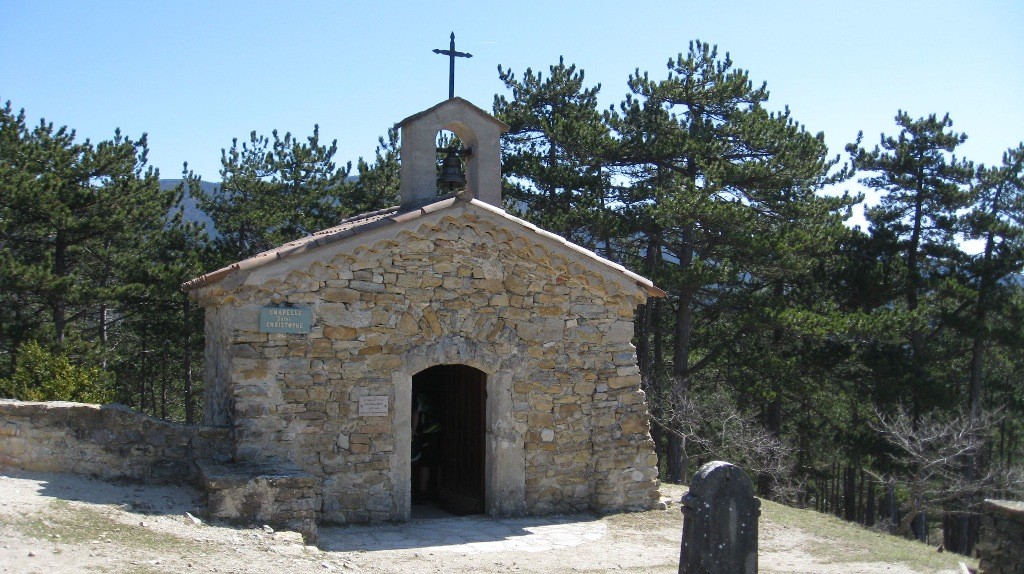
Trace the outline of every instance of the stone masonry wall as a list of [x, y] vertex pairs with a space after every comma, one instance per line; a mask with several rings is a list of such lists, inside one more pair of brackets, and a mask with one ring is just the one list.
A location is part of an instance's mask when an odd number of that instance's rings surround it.
[[122, 478], [158, 482], [175, 482], [188, 479], [193, 471], [192, 461], [196, 459], [223, 460], [230, 458], [230, 438], [228, 429], [182, 425], [147, 416], [122, 405], [100, 405], [62, 402], [28, 402], [0, 399], [0, 466], [32, 471], [65, 472], [102, 478]]
[[[397, 458], [395, 405], [404, 398], [395, 396], [395, 374], [406, 368], [410, 356], [422, 348], [449, 349], [448, 362], [465, 363], [489, 372], [511, 375], [511, 420], [506, 439], [519, 442], [525, 462], [525, 513], [625, 510], [649, 508], [657, 502], [657, 468], [632, 340], [634, 311], [645, 295], [636, 285], [625, 285], [534, 238], [511, 232], [497, 220], [468, 210], [425, 218], [420, 226], [394, 236], [321, 248], [314, 253], [259, 268], [238, 285], [205, 287], [198, 296], [205, 306], [219, 308], [216, 319], [230, 340], [218, 370], [225, 375], [233, 403], [228, 423], [236, 428], [236, 459], [283, 458], [324, 481], [324, 518], [343, 523], [400, 519], [401, 497], [392, 472]], [[315, 323], [309, 335], [258, 333], [258, 312], [276, 294], [292, 304], [312, 306]], [[388, 417], [357, 417], [358, 398], [367, 395], [389, 396]]]
[[980, 560], [979, 567], [984, 574], [1007, 574], [1024, 572], [1024, 502], [986, 500], [983, 505], [980, 538], [976, 548]]

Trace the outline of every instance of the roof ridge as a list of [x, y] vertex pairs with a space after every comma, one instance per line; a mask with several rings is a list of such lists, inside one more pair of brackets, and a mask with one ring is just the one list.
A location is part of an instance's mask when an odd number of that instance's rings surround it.
[[653, 285], [651, 281], [629, 270], [622, 265], [603, 257], [556, 234], [542, 229], [534, 224], [508, 213], [501, 209], [474, 198], [470, 194], [458, 193], [441, 198], [429, 204], [404, 212], [398, 207], [387, 208], [343, 220], [337, 225], [292, 241], [193, 279], [182, 284], [182, 290], [189, 291], [212, 284], [237, 271], [252, 269], [267, 263], [330, 244], [388, 225], [402, 224], [446, 209], [459, 204], [471, 206], [506, 220], [543, 238], [560, 245], [628, 278], [652, 296], [664, 296], [665, 292]]

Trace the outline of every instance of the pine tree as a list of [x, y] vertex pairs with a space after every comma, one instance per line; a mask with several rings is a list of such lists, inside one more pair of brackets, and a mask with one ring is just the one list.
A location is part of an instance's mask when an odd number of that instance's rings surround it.
[[[112, 140], [76, 142], [75, 131], [43, 121], [31, 130], [26, 124], [24, 110], [15, 115], [9, 102], [0, 113], [0, 276], [2, 306], [13, 310], [0, 316], [0, 343], [7, 362], [0, 374], [14, 372], [23, 348], [34, 365], [70, 360], [77, 373], [101, 372], [94, 379], [108, 389], [76, 389], [75, 398], [122, 397], [129, 382], [120, 376], [113, 384], [105, 383], [125, 360], [127, 334], [132, 324], [159, 323], [163, 318], [153, 311], [166, 297], [182, 298], [177, 288], [185, 272], [168, 275], [168, 269], [180, 267], [189, 257], [166, 257], [160, 247], [175, 237], [187, 236], [198, 242], [198, 233], [185, 227], [179, 218], [169, 218], [169, 211], [180, 201], [181, 189], [161, 190], [156, 170], [146, 166], [146, 137], [134, 141], [116, 131]], [[170, 329], [151, 332], [150, 346], [165, 349]], [[54, 358], [44, 362], [40, 353]]]
[[961, 255], [957, 242], [958, 212], [969, 205], [968, 187], [975, 171], [972, 163], [955, 157], [956, 148], [966, 140], [965, 135], [949, 131], [953, 123], [947, 115], [939, 118], [935, 114], [915, 120], [901, 110], [895, 118], [900, 131], [896, 137], [882, 135], [879, 145], [869, 151], [861, 146], [861, 136], [847, 147], [855, 170], [871, 174], [860, 179], [865, 185], [882, 193], [879, 203], [866, 211], [871, 234], [876, 241], [883, 242], [888, 264], [896, 272], [897, 308], [886, 307], [882, 313], [903, 312], [892, 316], [895, 321], [888, 330], [901, 330], [907, 334], [902, 341], [894, 340], [880, 356], [886, 364], [881, 371], [897, 387], [905, 390], [917, 416], [945, 397], [955, 396], [948, 387], [949, 382], [939, 366], [952, 355], [941, 353], [940, 336], [948, 325], [941, 317], [947, 313], [942, 284], [952, 277]]
[[224, 264], [247, 258], [290, 241], [336, 224], [342, 216], [341, 200], [350, 166], [339, 167], [335, 164], [336, 140], [328, 146], [320, 143], [318, 125], [304, 143], [287, 132], [282, 138], [275, 129], [270, 138], [251, 132], [249, 141], [240, 143], [235, 137], [230, 148], [222, 150], [219, 192], [207, 194], [197, 186], [191, 188], [200, 208], [210, 216], [219, 235], [215, 242]]
[[400, 147], [398, 142], [399, 132], [397, 128], [388, 129], [387, 140], [383, 137], [378, 139], [374, 162], [370, 164], [360, 157], [357, 163], [357, 178], [347, 186], [341, 205], [342, 211], [346, 217], [374, 211], [397, 205], [400, 197]]
[[[111, 359], [110, 368], [117, 376], [117, 400], [157, 417], [195, 422], [195, 414], [199, 401], [193, 387], [196, 372], [201, 371], [202, 343], [202, 309], [192, 305], [180, 288], [181, 284], [211, 268], [216, 264], [207, 236], [197, 223], [188, 223], [179, 204], [169, 215], [164, 233], [147, 245], [145, 263], [133, 267], [133, 281], [151, 286], [145, 292], [127, 295], [121, 299], [118, 309], [122, 319], [111, 335], [116, 338], [118, 353]], [[176, 192], [181, 196], [186, 186], [199, 181], [187, 172]]]
[[4, 192], [0, 198], [0, 244], [4, 247], [0, 270], [5, 296], [32, 310], [20, 314], [19, 334], [43, 338], [61, 346], [69, 336], [84, 340], [100, 340], [113, 318], [105, 311], [124, 297], [147, 290], [148, 285], [131, 281], [131, 269], [145, 263], [141, 247], [164, 232], [167, 212], [178, 199], [174, 190], [160, 190], [157, 171], [146, 165], [146, 135], [136, 141], [115, 132], [114, 138], [94, 144], [88, 140], [77, 143], [74, 131], [42, 121], [33, 130], [26, 126], [24, 110], [15, 115], [9, 101], [0, 114], [0, 177]]
[[[503, 163], [509, 194], [533, 221], [639, 270], [670, 292], [669, 300], [652, 300], [640, 308], [637, 319], [637, 349], [645, 388], [656, 424], [651, 430], [659, 444], [668, 435], [668, 481], [684, 479], [683, 446], [676, 428], [694, 377], [701, 373], [709, 382], [730, 380], [731, 374], [745, 369], [772, 383], [760, 386], [734, 385], [732, 393], [754, 393], [772, 406], [769, 428], [777, 436], [781, 429], [781, 387], [788, 376], [801, 373], [799, 344], [785, 360], [772, 363], [770, 354], [810, 323], [818, 341], [823, 319], [793, 312], [802, 305], [820, 314], [832, 312], [806, 280], [820, 272], [820, 260], [837, 247], [842, 218], [855, 197], [819, 198], [815, 191], [843, 174], [828, 175], [837, 160], [828, 158], [822, 135], [810, 135], [785, 112], [773, 114], [762, 108], [768, 94], [764, 86], [754, 88], [744, 72], [706, 43], [694, 42], [689, 53], [669, 61], [669, 79], [657, 82], [638, 72], [629, 80], [632, 93], [617, 111], [599, 112], [596, 101], [600, 86], [586, 87], [583, 72], [561, 60], [545, 77], [528, 69], [520, 81], [511, 71], [499, 71], [512, 97], [496, 96], [495, 111], [511, 127]], [[769, 333], [757, 355], [752, 357], [753, 338]], [[736, 356], [749, 356], [751, 360], [738, 364]]]
[[[688, 54], [668, 60], [669, 78], [657, 82], [638, 72], [628, 82], [633, 93], [609, 120], [621, 137], [616, 163], [630, 180], [630, 194], [623, 194], [633, 220], [644, 223], [637, 231], [650, 238], [648, 250], [655, 249], [656, 282], [669, 290], [675, 308], [671, 395], [676, 402], [686, 400], [696, 374], [717, 364], [750, 332], [769, 333], [774, 345], [781, 344], [786, 336], [785, 328], [768, 329], [763, 321], [791, 306], [802, 278], [810, 272], [814, 254], [835, 244], [830, 238], [852, 198], [820, 198], [815, 192], [834, 178], [828, 174], [837, 160], [828, 158], [822, 134], [812, 135], [790, 117], [789, 110], [772, 114], [763, 107], [769, 96], [765, 85], [754, 87], [746, 71], [735, 68], [728, 54], [720, 59], [716, 48], [699, 41], [691, 43]], [[771, 383], [759, 392], [769, 400], [768, 428], [777, 435], [781, 430], [780, 398], [785, 372], [765, 373], [766, 362], [760, 360], [758, 369]], [[679, 434], [669, 434], [668, 481], [685, 479], [684, 445]], [[693, 333], [701, 331], [699, 349], [694, 346]]]
[[494, 102], [495, 115], [511, 127], [504, 140], [502, 166], [506, 179], [505, 194], [513, 210], [520, 212], [542, 227], [560, 234], [577, 243], [615, 258], [613, 240], [617, 218], [612, 207], [616, 201], [605, 164], [612, 144], [611, 134], [596, 104], [600, 86], [585, 87], [585, 72], [559, 58], [559, 63], [549, 67], [548, 75], [527, 68], [521, 80], [510, 70], [499, 69], [499, 76], [511, 94], [511, 99], [496, 94]]
[[[992, 168], [980, 167], [977, 174], [977, 183], [974, 188], [974, 200], [971, 213], [963, 220], [966, 238], [983, 242], [982, 251], [971, 259], [967, 267], [967, 281], [973, 292], [973, 310], [969, 331], [972, 339], [968, 381], [967, 408], [973, 417], [978, 416], [981, 407], [983, 374], [987, 346], [998, 339], [998, 330], [992, 327], [992, 312], [1014, 312], [1016, 307], [1014, 293], [1020, 291], [1019, 274], [1024, 266], [1024, 144], [1004, 153], [1001, 165]], [[1009, 341], [1020, 342], [1015, 336]]]

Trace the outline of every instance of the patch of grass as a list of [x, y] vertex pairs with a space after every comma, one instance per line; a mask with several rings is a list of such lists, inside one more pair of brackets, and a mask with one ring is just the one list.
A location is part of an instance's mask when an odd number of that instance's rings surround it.
[[89, 507], [75, 506], [64, 500], [57, 500], [52, 502], [47, 510], [39, 514], [33, 515], [14, 525], [25, 536], [67, 544], [88, 544], [98, 540], [102, 545], [109, 543], [132, 549], [144, 549], [164, 552], [185, 550], [192, 542], [174, 535], [156, 532], [143, 526], [124, 524], [99, 511]]
[[[903, 563], [917, 570], [936, 572], [943, 570], [956, 570], [960, 561], [976, 569], [978, 560], [950, 552], [938, 553], [933, 546], [872, 530], [840, 519], [834, 516], [806, 509], [794, 508], [762, 499], [761, 512], [762, 546], [765, 528], [784, 525], [790, 528], [796, 528], [811, 536], [814, 541], [803, 548], [822, 562], [838, 564], [857, 562]], [[688, 491], [686, 486], [664, 484], [661, 488], [661, 493], [676, 502], [669, 507], [669, 511], [643, 513], [629, 520], [641, 523], [649, 521], [665, 523], [670, 520], [678, 520], [681, 528], [678, 500]]]
[[630, 512], [606, 515], [599, 517], [610, 524], [625, 528], [644, 530], [675, 525], [682, 527], [682, 517], [678, 506], [673, 506], [666, 510], [654, 510], [639, 512]]
[[797, 527], [820, 540], [813, 543], [810, 552], [824, 561], [834, 563], [867, 562], [902, 563], [917, 569], [927, 569], [933, 571], [956, 569], [961, 561], [973, 567], [977, 566], [976, 560], [958, 554], [937, 552], [934, 547], [900, 537], [874, 531], [829, 515], [810, 510], [798, 509], [767, 501], [762, 501], [762, 521]]

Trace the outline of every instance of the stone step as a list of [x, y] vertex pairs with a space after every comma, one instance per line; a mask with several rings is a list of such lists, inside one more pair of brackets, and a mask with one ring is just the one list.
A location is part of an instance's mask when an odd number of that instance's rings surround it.
[[268, 525], [277, 530], [291, 530], [301, 533], [308, 544], [317, 540], [317, 524], [322, 504], [319, 479], [289, 463], [275, 461], [218, 463], [209, 461], [198, 461], [199, 480], [207, 496], [207, 519], [243, 525]]

